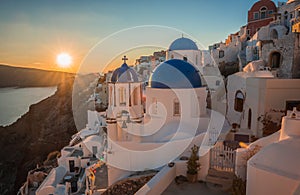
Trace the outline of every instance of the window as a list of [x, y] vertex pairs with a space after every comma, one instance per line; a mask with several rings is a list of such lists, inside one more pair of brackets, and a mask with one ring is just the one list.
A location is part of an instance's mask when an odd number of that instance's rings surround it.
[[255, 47], [253, 50], [253, 60], [259, 60], [259, 52], [258, 47]]
[[267, 8], [266, 7], [262, 7], [260, 10], [260, 19], [263, 19], [267, 17], [266, 12], [267, 14]]
[[119, 90], [119, 102], [120, 106], [126, 106], [126, 89], [124, 87], [120, 87]]
[[250, 35], [251, 31], [250, 29], [247, 29], [247, 35]]
[[273, 13], [273, 10], [269, 10], [268, 13], [270, 15], [274, 14]]
[[92, 146], [92, 150], [93, 156], [96, 156], [97, 152], [98, 152], [97, 147], [98, 146]]
[[111, 86], [109, 86], [109, 105], [113, 105], [113, 87]]
[[237, 91], [235, 96], [235, 100], [234, 107], [235, 111], [240, 112], [244, 111], [243, 110], [244, 100], [244, 95], [241, 91]]
[[219, 53], [219, 58], [223, 58], [225, 54], [223, 50], [220, 50]]
[[253, 50], [253, 54], [256, 54], [254, 55], [258, 54], [258, 47], [255, 47]]
[[284, 19], [287, 20], [288, 18], [288, 12], [286, 10], [284, 13]]
[[70, 172], [74, 172], [75, 170], [75, 161], [73, 160], [69, 160], [69, 170]]
[[272, 52], [270, 55], [269, 60], [269, 64], [272, 69], [276, 69], [280, 67], [281, 61], [281, 54], [279, 52], [275, 51], [276, 52]]
[[296, 107], [298, 112], [299, 110], [300, 112], [300, 101], [294, 100], [296, 101], [286, 101], [286, 112], [288, 110], [293, 111], [293, 108]]
[[248, 129], [251, 129], [252, 119], [252, 111], [253, 110], [249, 109], [248, 114]]
[[272, 29], [270, 35], [272, 39], [278, 39], [278, 33], [276, 29]]
[[174, 116], [179, 116], [180, 114], [180, 104], [177, 98], [176, 100], [175, 98], [174, 103]]
[[184, 61], [188, 61], [187, 57], [185, 55], [183, 58]]
[[139, 105], [140, 99], [140, 87], [135, 87], [135, 88], [133, 92], [133, 105]]
[[258, 12], [254, 12], [254, 18], [255, 20], [259, 19], [259, 13]]

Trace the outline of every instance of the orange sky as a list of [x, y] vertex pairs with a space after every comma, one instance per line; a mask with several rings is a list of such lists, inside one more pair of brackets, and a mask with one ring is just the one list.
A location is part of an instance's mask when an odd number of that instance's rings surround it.
[[[179, 29], [183, 30], [197, 39], [197, 44], [203, 43], [205, 50], [211, 44], [225, 39], [228, 34], [236, 32], [240, 26], [245, 25], [248, 10], [256, 0], [242, 1], [231, 0], [219, 2], [220, 6], [215, 6], [215, 2], [192, 1], [188, 3], [183, 3], [179, 0], [165, 1], [155, 1], [148, 2], [135, 0], [124, 3], [124, 1], [75, 1], [71, 0], [57, 1], [46, 0], [42, 1], [30, 0], [16, 2], [12, 0], [0, 0], [0, 63], [18, 66], [31, 67], [45, 69], [76, 72], [82, 61], [92, 47], [100, 41], [120, 30], [138, 26], [155, 24]], [[73, 58], [73, 66], [69, 69], [61, 69], [55, 64], [56, 56], [62, 52], [68, 52]], [[169, 35], [162, 38], [167, 42], [163, 44], [156, 44], [156, 46], [168, 46], [172, 41], [181, 36], [181, 32], [174, 35]], [[127, 41], [134, 42], [135, 37], [130, 40], [125, 39], [108, 46], [115, 49]], [[129, 65], [134, 64], [135, 60], [140, 54], [133, 56], [129, 56]], [[111, 62], [118, 66], [121, 61]], [[147, 39], [147, 32], [143, 32], [145, 39]], [[153, 52], [147, 52], [140, 55], [148, 55]], [[160, 37], [165, 35], [157, 34], [155, 36]], [[121, 55], [120, 52], [115, 56]]]

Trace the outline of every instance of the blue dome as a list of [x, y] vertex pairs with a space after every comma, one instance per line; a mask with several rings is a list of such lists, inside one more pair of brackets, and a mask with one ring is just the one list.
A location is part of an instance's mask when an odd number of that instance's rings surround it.
[[172, 43], [169, 48], [170, 51], [175, 50], [198, 50], [198, 48], [195, 42], [190, 39], [183, 37], [181, 38], [179, 38], [172, 42]]
[[125, 63], [120, 67], [118, 68], [113, 72], [111, 79], [111, 82], [115, 83], [117, 82], [121, 83], [134, 82], [138, 82], [138, 77], [136, 72]]
[[164, 89], [171, 88], [176, 88], [180, 89], [185, 88], [197, 88], [202, 87], [201, 78], [198, 72], [199, 72], [194, 66], [187, 62], [182, 60], [175, 59], [171, 59], [162, 63], [157, 67], [155, 69], [149, 80], [149, 86], [152, 88], [160, 88]]

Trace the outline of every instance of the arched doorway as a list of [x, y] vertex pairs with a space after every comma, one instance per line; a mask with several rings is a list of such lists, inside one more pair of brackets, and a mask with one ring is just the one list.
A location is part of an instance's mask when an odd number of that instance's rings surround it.
[[272, 29], [270, 35], [272, 40], [273, 39], [278, 39], [278, 33], [276, 29]]
[[240, 90], [236, 92], [234, 106], [234, 110], [238, 112], [243, 112], [243, 108], [244, 102], [245, 97], [243, 93], [242, 93]]
[[252, 111], [253, 110], [249, 109], [248, 114], [248, 129], [251, 129], [252, 117]]
[[276, 52], [272, 52], [270, 55], [269, 60], [269, 64], [272, 69], [275, 68], [279, 68], [281, 63], [281, 54], [279, 52], [275, 51]]

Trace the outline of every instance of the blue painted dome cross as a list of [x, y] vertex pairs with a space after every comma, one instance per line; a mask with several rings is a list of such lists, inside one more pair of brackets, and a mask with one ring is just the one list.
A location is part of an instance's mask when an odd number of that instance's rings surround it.
[[126, 62], [128, 59], [125, 54], [125, 56], [121, 59], [125, 62], [120, 66], [122, 67], [117, 68], [113, 73], [111, 78], [111, 82], [114, 83], [123, 83], [134, 82], [138, 82], [138, 76], [134, 69], [130, 68], [126, 63]]
[[126, 62], [128, 59], [125, 54], [124, 57], [121, 59], [125, 62], [123, 63], [126, 64]]

